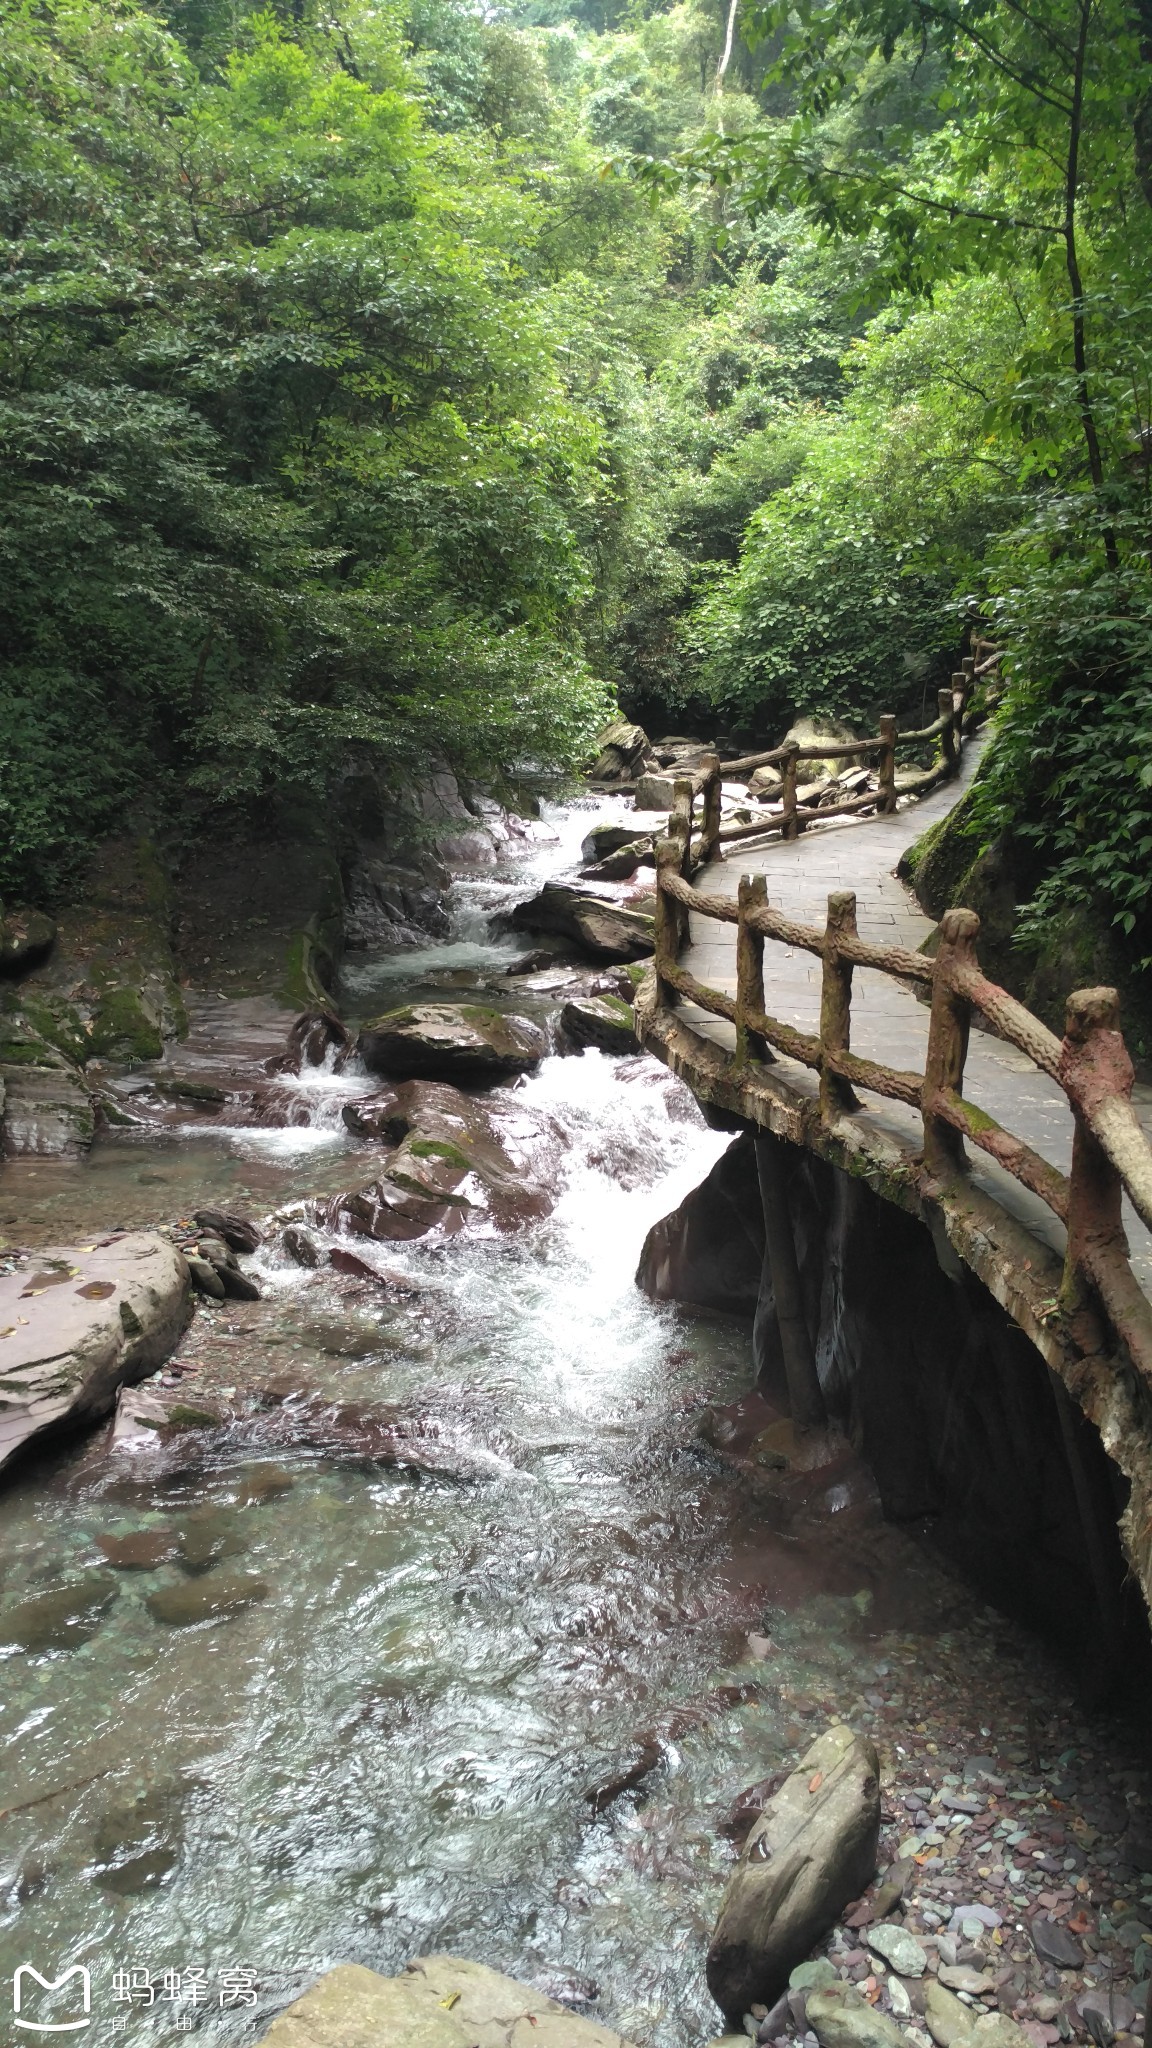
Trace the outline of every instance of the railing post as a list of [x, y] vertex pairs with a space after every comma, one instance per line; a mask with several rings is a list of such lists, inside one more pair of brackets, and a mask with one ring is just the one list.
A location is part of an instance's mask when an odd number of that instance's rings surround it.
[[941, 688], [938, 694], [939, 716], [942, 722], [940, 735], [942, 762], [946, 778], [951, 779], [957, 774], [958, 766], [955, 719], [955, 702], [952, 688]]
[[953, 674], [954, 693], [959, 688], [959, 697], [956, 705], [955, 720], [958, 739], [962, 738], [964, 717], [975, 685], [975, 658], [970, 655], [963, 658], [960, 671]]
[[[847, 1051], [850, 1046], [850, 1017], [853, 965], [840, 954], [838, 943], [845, 936], [856, 936], [856, 898], [853, 892], [841, 891], [829, 894], [824, 945], [820, 1021], [820, 1042], [825, 1053]], [[857, 1110], [860, 1105], [852, 1088], [846, 1079], [822, 1064], [820, 1074], [820, 1105], [823, 1116], [830, 1117]]]
[[690, 881], [692, 872], [692, 826], [695, 794], [692, 778], [682, 777], [674, 781], [674, 800], [669, 822], [670, 834], [681, 846], [680, 871], [683, 879]]
[[748, 923], [747, 912], [767, 903], [766, 877], [759, 875], [741, 877], [738, 884], [739, 921], [737, 928], [737, 975], [736, 1014], [737, 1064], [743, 1068], [751, 1057], [770, 1064], [774, 1056], [763, 1037], [748, 1026], [749, 1015], [765, 1012], [765, 995], [763, 974], [764, 936]]
[[665, 891], [664, 884], [666, 876], [681, 873], [681, 850], [675, 838], [667, 837], [656, 843], [657, 882], [654, 921], [654, 963], [656, 982], [657, 1009], [669, 1007], [676, 1001], [676, 993], [666, 978], [665, 970], [677, 962], [682, 936], [681, 905]]
[[782, 765], [782, 793], [783, 813], [782, 836], [785, 840], [795, 840], [800, 829], [797, 819], [797, 788], [799, 744], [794, 742], [788, 749]]
[[1128, 1252], [1121, 1214], [1122, 1179], [1091, 1131], [1090, 1112], [1108, 1097], [1130, 1095], [1134, 1073], [1119, 1028], [1119, 999], [1116, 989], [1099, 988], [1075, 991], [1068, 997], [1061, 1074], [1074, 1113], [1074, 1130], [1067, 1221], [1067, 1248], [1060, 1302], [1073, 1315], [1091, 1309], [1090, 1287], [1084, 1276], [1084, 1253], [1094, 1247], [1120, 1244]]
[[921, 1104], [923, 1121], [925, 1165], [931, 1174], [946, 1178], [968, 1167], [962, 1135], [935, 1113], [935, 1106], [941, 1095], [961, 1094], [970, 1028], [971, 1004], [952, 985], [952, 970], [958, 965], [976, 965], [975, 946], [980, 920], [970, 909], [957, 908], [946, 911], [940, 922], [938, 945], [933, 971], [931, 1015]]
[[881, 751], [878, 772], [879, 785], [877, 811], [882, 814], [893, 814], [896, 808], [895, 765], [895, 753], [897, 726], [895, 716], [890, 714], [880, 717]]
[[703, 860], [707, 863], [720, 857], [720, 849], [722, 778], [720, 761], [717, 755], [705, 756], [702, 765], [705, 775], [702, 831], [704, 844], [702, 850]]

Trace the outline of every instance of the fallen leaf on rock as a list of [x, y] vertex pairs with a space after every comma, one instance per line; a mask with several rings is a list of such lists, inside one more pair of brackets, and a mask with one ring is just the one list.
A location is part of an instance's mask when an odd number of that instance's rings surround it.
[[808, 1788], [809, 1794], [814, 1794], [820, 1787], [823, 1781], [823, 1776], [822, 1772], [816, 1771], [809, 1782]]

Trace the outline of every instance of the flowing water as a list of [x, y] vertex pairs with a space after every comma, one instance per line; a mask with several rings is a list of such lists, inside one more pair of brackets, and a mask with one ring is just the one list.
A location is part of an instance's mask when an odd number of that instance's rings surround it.
[[[747, 1328], [651, 1305], [632, 1284], [645, 1231], [700, 1181], [729, 1140], [708, 1130], [687, 1093], [651, 1061], [550, 1057], [513, 1095], [532, 1128], [550, 1133], [554, 1213], [514, 1233], [388, 1247], [388, 1262], [416, 1291], [383, 1304], [378, 1290], [258, 1254], [264, 1301], [200, 1310], [180, 1353], [238, 1384], [276, 1369], [343, 1401], [400, 1403], [472, 1460], [466, 1477], [419, 1475], [291, 1448], [262, 1463], [241, 1439], [183, 1471], [96, 1442], [25, 1468], [0, 1496], [0, 1609], [106, 1567], [96, 1539], [194, 1526], [267, 1594], [233, 1618], [173, 1629], [151, 1618], [147, 1594], [184, 1579], [174, 1562], [115, 1575], [115, 1597], [82, 1647], [0, 1654], [0, 1962], [91, 1968], [95, 2038], [245, 2040], [324, 1968], [347, 1959], [390, 1972], [421, 1951], [467, 1954], [550, 1990], [647, 2048], [696, 2048], [718, 2025], [703, 1983], [702, 1954], [733, 1851], [717, 1824], [740, 1790], [792, 1758], [828, 1712], [875, 1712], [896, 1659], [928, 1655], [934, 1629], [981, 1631], [983, 1619], [907, 1556], [830, 1544], [839, 1497], [813, 1501], [809, 1546], [771, 1534], [761, 1502], [694, 1435], [694, 1411], [744, 1394], [751, 1380]], [[275, 1129], [183, 1118], [102, 1141], [85, 1167], [9, 1166], [0, 1177], [0, 1219], [28, 1243], [177, 1217], [208, 1199], [255, 1211], [370, 1177], [372, 1153], [343, 1129], [341, 1103], [374, 1085], [354, 1069], [281, 1084], [305, 1120]], [[360, 1009], [471, 971], [494, 972], [518, 949], [488, 932], [490, 914], [572, 861], [590, 811], [575, 806], [504, 872], [461, 882], [456, 935], [423, 953], [357, 961], [346, 992]], [[588, 1791], [625, 1769], [655, 1732], [661, 1760], [648, 1782], [597, 1811]], [[772, 1666], [751, 1660], [748, 1631], [772, 1630]]]

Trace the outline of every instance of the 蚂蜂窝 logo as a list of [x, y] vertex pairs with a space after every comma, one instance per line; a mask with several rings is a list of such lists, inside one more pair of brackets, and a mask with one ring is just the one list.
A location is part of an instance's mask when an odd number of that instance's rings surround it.
[[[45, 1977], [32, 1964], [24, 1963], [17, 1967], [13, 1979], [13, 2012], [15, 2025], [30, 2031], [49, 2033], [75, 2031], [91, 2025], [91, 1982], [89, 1970], [81, 1964], [73, 1965], [55, 1978]], [[22, 2016], [22, 2009], [25, 1980], [34, 1981], [46, 1993], [58, 1992], [73, 1978], [79, 1979], [79, 1995], [82, 2001], [82, 2017], [59, 2021], [40, 2021]]]

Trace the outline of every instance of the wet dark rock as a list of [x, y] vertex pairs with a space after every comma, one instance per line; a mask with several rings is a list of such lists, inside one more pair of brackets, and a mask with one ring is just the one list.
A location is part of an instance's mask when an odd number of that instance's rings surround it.
[[55, 940], [57, 927], [54, 920], [44, 913], [35, 910], [10, 908], [0, 916], [0, 974], [13, 973], [48, 953]]
[[[523, 1138], [541, 1135], [540, 1122], [507, 1097], [473, 1098], [446, 1084], [410, 1080], [395, 1090], [394, 1128], [407, 1127], [404, 1138], [391, 1155], [379, 1179], [369, 1187], [337, 1196], [315, 1210], [313, 1220], [335, 1230], [380, 1240], [406, 1241], [435, 1229], [451, 1234], [471, 1221], [489, 1220], [502, 1230], [550, 1212], [553, 1195], [521, 1165]], [[504, 1137], [505, 1126], [516, 1132], [514, 1140]]]
[[259, 1505], [282, 1496], [293, 1489], [295, 1482], [294, 1475], [279, 1465], [255, 1466], [243, 1475], [237, 1494], [238, 1504], [242, 1506]]
[[215, 1234], [234, 1252], [250, 1254], [258, 1248], [261, 1242], [261, 1234], [255, 1223], [234, 1213], [211, 1209], [204, 1209], [194, 1212], [194, 1220], [201, 1229]]
[[620, 825], [606, 823], [594, 826], [581, 844], [581, 858], [586, 864], [601, 862], [620, 850], [639, 844], [651, 847], [651, 836], [638, 833], [635, 823]]
[[533, 898], [514, 907], [507, 922], [515, 929], [559, 933], [599, 961], [626, 962], [646, 957], [654, 951], [653, 921], [648, 915], [625, 908], [604, 897], [563, 884], [549, 883]]
[[21, 1601], [0, 1614], [0, 1645], [19, 1648], [29, 1652], [69, 1648], [87, 1641], [117, 1596], [117, 1582], [105, 1573], [90, 1573], [84, 1578]]
[[404, 1275], [387, 1269], [382, 1269], [357, 1254], [342, 1247], [333, 1247], [328, 1254], [328, 1262], [334, 1270], [409, 1294], [419, 1292]]
[[357, 1136], [379, 1140], [390, 1145], [398, 1145], [412, 1128], [411, 1119], [402, 1109], [399, 1096], [394, 1090], [384, 1090], [371, 1096], [358, 1098], [344, 1105], [341, 1113], [344, 1125]]
[[179, 1542], [174, 1531], [165, 1529], [149, 1529], [132, 1532], [123, 1536], [105, 1534], [95, 1537], [96, 1545], [112, 1568], [120, 1570], [152, 1570], [175, 1557]]
[[247, 1301], [254, 1301], [262, 1299], [260, 1287], [253, 1277], [233, 1267], [217, 1269], [223, 1282], [226, 1298]]
[[477, 1005], [444, 1005], [422, 1004], [394, 1010], [363, 1026], [358, 1041], [359, 1053], [371, 1071], [406, 1078], [494, 1080], [526, 1072], [538, 1064], [547, 1049], [543, 1034], [526, 1019]]
[[776, 1772], [752, 1785], [740, 1794], [718, 1824], [718, 1831], [741, 1848], [754, 1824], [760, 1817], [768, 1801], [786, 1779], [789, 1772], [785, 1769]]
[[1030, 1929], [1033, 1945], [1039, 1958], [1061, 1969], [1081, 1969], [1085, 1961], [1084, 1950], [1065, 1927], [1045, 1914], [1037, 1914], [1032, 1919]]
[[213, 1299], [223, 1301], [226, 1292], [223, 1281], [214, 1265], [206, 1259], [191, 1253], [186, 1260], [194, 1288], [199, 1292]]
[[578, 998], [565, 1004], [561, 1012], [561, 1024], [568, 1037], [580, 1047], [593, 1046], [609, 1053], [630, 1054], [638, 1050], [633, 1011], [628, 1003], [615, 996], [605, 996]]
[[183, 1833], [179, 1791], [154, 1787], [131, 1801], [120, 1801], [108, 1808], [97, 1823], [94, 1838], [97, 1882], [104, 1888], [124, 1897], [156, 1888], [177, 1865], [182, 1851]]
[[637, 841], [622, 847], [602, 860], [583, 867], [580, 871], [583, 880], [608, 882], [630, 880], [642, 863], [655, 864], [648, 841]]
[[350, 1035], [340, 1018], [334, 1012], [323, 1010], [306, 1011], [296, 1019], [288, 1034], [286, 1054], [289, 1070], [299, 1071], [308, 1066], [321, 1066], [331, 1051], [347, 1054], [351, 1049]]
[[306, 1229], [296, 1223], [291, 1223], [283, 1230], [281, 1242], [285, 1251], [297, 1264], [309, 1268], [316, 1268], [321, 1264], [323, 1257], [322, 1249]]
[[710, 1992], [726, 2015], [738, 2017], [757, 1999], [770, 2005], [787, 1985], [789, 1974], [834, 1923], [849, 1900], [859, 1896], [875, 1871], [880, 1821], [879, 1764], [873, 1744], [841, 1724], [831, 1728], [815, 1742], [766, 1807], [750, 1833], [738, 1867], [726, 1891], [708, 1953], [707, 1976]]
[[178, 1544], [180, 1560], [186, 1571], [194, 1575], [209, 1571], [226, 1556], [239, 1554], [246, 1546], [245, 1538], [239, 1533], [229, 1512], [207, 1507], [196, 1511], [184, 1521], [180, 1529]]
[[174, 1627], [192, 1626], [206, 1620], [235, 1614], [253, 1603], [265, 1599], [270, 1591], [266, 1582], [256, 1577], [226, 1572], [209, 1571], [205, 1576], [159, 1589], [148, 1596], [146, 1604], [154, 1619]]
[[664, 1751], [662, 1743], [655, 1734], [639, 1741], [632, 1755], [609, 1774], [585, 1791], [584, 1799], [594, 1813], [598, 1815], [626, 1793], [641, 1786], [663, 1761]]

